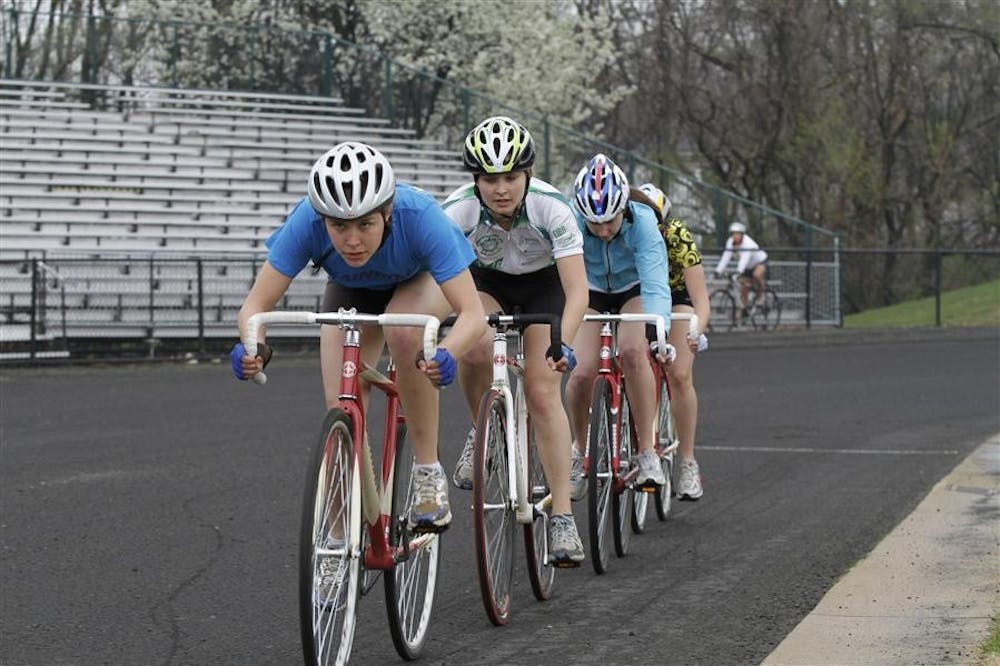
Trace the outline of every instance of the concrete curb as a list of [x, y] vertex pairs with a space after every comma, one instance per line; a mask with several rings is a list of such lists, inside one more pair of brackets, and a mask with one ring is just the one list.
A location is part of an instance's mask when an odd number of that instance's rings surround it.
[[980, 446], [931, 490], [917, 508], [825, 595], [817, 606], [762, 663], [766, 666], [791, 665], [860, 665], [973, 664], [977, 659], [979, 648], [1000, 611], [1000, 432]]

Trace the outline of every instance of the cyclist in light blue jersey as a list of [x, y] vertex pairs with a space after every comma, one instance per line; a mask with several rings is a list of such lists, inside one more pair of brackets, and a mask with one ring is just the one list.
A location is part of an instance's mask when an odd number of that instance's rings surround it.
[[[267, 239], [268, 255], [238, 315], [241, 334], [250, 316], [273, 309], [299, 273], [311, 262], [329, 274], [322, 311], [355, 308], [360, 312], [379, 314], [386, 312], [429, 314], [443, 319], [453, 311], [459, 316], [455, 325], [443, 339], [433, 359], [422, 359], [421, 330], [409, 327], [392, 328], [364, 327], [361, 333], [361, 358], [376, 367], [385, 344], [397, 363], [397, 383], [415, 453], [414, 477], [416, 500], [410, 516], [411, 525], [419, 531], [441, 531], [451, 523], [446, 477], [438, 459], [438, 391], [433, 387], [450, 385], [456, 374], [456, 358], [468, 350], [485, 333], [485, 315], [468, 267], [474, 256], [465, 239], [431, 195], [407, 184], [397, 184], [390, 164], [380, 152], [362, 143], [344, 142], [333, 148], [317, 160], [311, 171], [307, 196], [301, 199], [281, 226]], [[320, 341], [321, 370], [327, 408], [334, 406], [339, 398], [344, 332], [337, 326], [322, 326]], [[230, 354], [234, 373], [240, 380], [252, 378], [270, 357], [266, 345], [263, 357], [251, 358], [239, 342]], [[363, 387], [363, 398], [366, 402], [369, 391]]]
[[[640, 191], [632, 195], [624, 172], [608, 157], [599, 153], [580, 171], [574, 185], [576, 205], [581, 215], [580, 226], [584, 239], [584, 255], [589, 286], [589, 313], [641, 313], [662, 315], [669, 331], [671, 315], [671, 296], [667, 279], [667, 249], [658, 229], [658, 215]], [[618, 348], [638, 438], [638, 485], [663, 485], [665, 480], [659, 458], [655, 451], [655, 381], [649, 364], [646, 325], [639, 323], [621, 323], [618, 329]], [[566, 398], [575, 432], [571, 476], [572, 497], [582, 500], [588, 486], [583, 471], [590, 395], [599, 365], [600, 322], [583, 322], [574, 341], [579, 363], [567, 382]]]

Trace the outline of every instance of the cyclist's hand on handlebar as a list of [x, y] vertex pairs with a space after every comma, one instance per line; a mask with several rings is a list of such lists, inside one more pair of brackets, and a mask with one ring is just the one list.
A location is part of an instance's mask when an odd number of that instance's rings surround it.
[[426, 361], [423, 356], [423, 351], [418, 354], [416, 365], [435, 386], [440, 387], [445, 387], [449, 385], [454, 381], [456, 374], [456, 361], [449, 351], [439, 347], [434, 356], [430, 361]]
[[650, 343], [650, 350], [658, 362], [662, 364], [668, 365], [672, 363], [676, 360], [676, 350], [673, 345], [667, 342], [665, 350], [660, 350], [658, 342], [654, 341]]
[[[577, 363], [573, 350], [566, 343], [561, 343], [561, 347], [557, 350], [554, 344], [550, 346], [546, 353], [546, 359], [550, 369], [559, 372], [571, 371], [576, 367]], [[555, 359], [558, 355], [558, 360]]]
[[238, 342], [233, 348], [230, 353], [230, 357], [233, 373], [236, 378], [242, 380], [247, 380], [252, 378], [260, 372], [269, 362], [273, 354], [273, 350], [267, 345], [263, 343], [258, 343], [258, 353], [256, 357], [249, 356], [242, 342]]

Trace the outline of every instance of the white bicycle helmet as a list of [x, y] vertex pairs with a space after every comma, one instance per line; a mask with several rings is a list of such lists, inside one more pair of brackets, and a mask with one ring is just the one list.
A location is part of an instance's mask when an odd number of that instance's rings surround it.
[[671, 203], [669, 199], [662, 190], [652, 183], [645, 183], [638, 188], [654, 203], [662, 221], [666, 221], [669, 216], [671, 208]]
[[516, 121], [506, 116], [494, 116], [483, 121], [467, 134], [463, 152], [463, 161], [466, 168], [476, 174], [505, 173], [529, 169], [533, 165], [535, 158], [535, 144], [530, 134], [525, 127]]
[[735, 222], [730, 225], [728, 229], [729, 233], [737, 233], [746, 234], [746, 227], [743, 223]]
[[596, 154], [578, 174], [574, 185], [575, 201], [586, 220], [596, 224], [602, 224], [610, 222], [627, 207], [629, 186], [625, 173], [609, 158], [602, 154]]
[[308, 189], [310, 201], [314, 209], [323, 216], [338, 219], [357, 219], [377, 209], [392, 198], [395, 192], [395, 179], [393, 171], [388, 161], [381, 152], [365, 144], [357, 142], [345, 142], [337, 145], [316, 161], [311, 171]]

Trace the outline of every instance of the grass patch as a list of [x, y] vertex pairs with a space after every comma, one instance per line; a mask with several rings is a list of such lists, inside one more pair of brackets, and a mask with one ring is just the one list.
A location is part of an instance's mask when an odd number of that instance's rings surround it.
[[[1000, 279], [990, 282], [941, 293], [941, 324], [947, 326], [987, 326], [1000, 327]], [[872, 309], [844, 317], [844, 328], [910, 327], [935, 326], [935, 300], [933, 296], [909, 301], [886, 307]]]
[[980, 660], [976, 663], [983, 666], [1000, 664], [1000, 614], [994, 620], [993, 628], [990, 635], [982, 645], [980, 653]]

